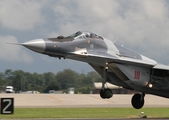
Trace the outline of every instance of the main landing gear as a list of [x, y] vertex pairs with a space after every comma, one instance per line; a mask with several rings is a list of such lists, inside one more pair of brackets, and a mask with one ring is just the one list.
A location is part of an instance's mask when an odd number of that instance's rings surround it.
[[[106, 63], [106, 65], [104, 69], [103, 70], [103, 76], [102, 85], [102, 89], [100, 91], [100, 97], [104, 99], [108, 99], [112, 97], [113, 95], [113, 93], [111, 89], [107, 88], [105, 88], [105, 84], [108, 77], [107, 75], [108, 67], [108, 63]], [[131, 102], [132, 106], [136, 109], [139, 109], [143, 107], [144, 105], [144, 101], [145, 93], [141, 93], [143, 94], [137, 94], [133, 95], [132, 100], [131, 98]]]
[[[104, 99], [108, 99], [112, 97], [113, 95], [113, 93], [111, 89], [107, 88], [105, 88], [106, 78], [107, 78], [106, 74], [107, 74], [108, 67], [106, 66], [104, 69], [103, 74], [102, 87], [102, 89], [100, 91], [100, 97]], [[107, 63], [106, 65], [108, 65]]]
[[143, 107], [144, 105], [144, 101], [145, 93], [141, 93], [143, 94], [137, 94], [133, 95], [132, 99], [131, 100], [132, 105], [135, 109], [139, 109]]

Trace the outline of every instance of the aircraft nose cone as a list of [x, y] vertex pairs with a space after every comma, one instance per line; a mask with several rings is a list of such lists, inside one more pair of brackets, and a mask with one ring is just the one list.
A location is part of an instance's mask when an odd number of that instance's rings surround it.
[[46, 47], [45, 41], [42, 39], [37, 39], [30, 41], [29, 41], [21, 44], [27, 48], [36, 52], [43, 53], [45, 51]]

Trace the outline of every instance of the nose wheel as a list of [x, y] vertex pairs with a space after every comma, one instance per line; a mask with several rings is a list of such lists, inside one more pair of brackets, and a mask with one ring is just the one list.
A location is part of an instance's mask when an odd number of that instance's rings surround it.
[[133, 107], [136, 109], [139, 109], [143, 107], [144, 105], [144, 98], [145, 94], [143, 93], [141, 94], [137, 94], [133, 95], [131, 102]]
[[113, 95], [113, 93], [111, 89], [105, 88], [107, 89], [101, 89], [100, 92], [100, 97], [104, 99], [108, 99], [112, 97]]

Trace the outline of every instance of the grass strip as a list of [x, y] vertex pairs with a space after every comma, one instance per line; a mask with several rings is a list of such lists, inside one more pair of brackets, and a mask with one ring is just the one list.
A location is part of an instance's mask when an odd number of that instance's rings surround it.
[[147, 117], [150, 118], [169, 118], [169, 108], [145, 108], [138, 110], [137, 110], [133, 108], [15, 108], [14, 113], [15, 114], [9, 115], [0, 115], [0, 119], [3, 118], [3, 119], [8, 118], [30, 118], [137, 118], [139, 114], [140, 116], [143, 111]]

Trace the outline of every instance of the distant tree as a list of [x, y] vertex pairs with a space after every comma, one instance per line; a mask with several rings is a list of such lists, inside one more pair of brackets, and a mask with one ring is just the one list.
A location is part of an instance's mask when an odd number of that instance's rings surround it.
[[43, 74], [39, 74], [35, 73], [33, 74], [33, 78], [35, 81], [34, 90], [37, 91], [38, 91], [42, 92], [44, 89], [45, 83], [45, 79]]
[[86, 80], [86, 75], [84, 74], [77, 74], [75, 78], [75, 82], [74, 80], [75, 84], [75, 87], [78, 87], [82, 85], [82, 81]]
[[101, 82], [102, 80], [101, 76], [96, 72], [94, 71], [90, 72], [88, 72], [87, 75], [88, 79], [90, 79], [94, 82]]
[[12, 78], [13, 74], [12, 76], [13, 71], [10, 69], [8, 69], [4, 72], [3, 76], [5, 80], [5, 85], [7, 86], [8, 85], [12, 85]]
[[52, 81], [52, 82], [48, 84], [44, 90], [45, 93], [48, 93], [50, 89], [51, 90], [60, 90], [60, 86], [58, 82], [56, 81]]
[[89, 94], [92, 89], [90, 86], [84, 86], [80, 87], [76, 89], [76, 93], [85, 94]]
[[67, 91], [68, 88], [73, 87], [75, 88], [75, 92], [78, 93], [84, 93], [84, 94], [88, 93], [92, 90], [94, 81], [95, 82], [97, 82], [102, 80], [100, 76], [95, 72], [90, 72], [86, 74], [80, 74], [75, 72], [75, 71], [68, 69], [66, 69], [57, 73], [56, 76], [54, 73], [50, 72], [44, 73], [42, 74], [25, 72], [21, 70], [17, 70], [13, 71], [10, 69], [8, 69], [3, 73], [0, 72], [0, 86], [5, 85], [10, 85], [14, 87], [15, 91], [34, 91], [47, 92], [50, 90], [58, 90]]
[[12, 85], [14, 87], [15, 91], [23, 91], [23, 84], [24, 86], [23, 80], [24, 72], [20, 70], [16, 70], [18, 71], [13, 71], [11, 77], [10, 78], [12, 82], [11, 86]]
[[7, 69], [4, 74], [5, 78], [10, 78], [10, 76], [11, 76], [13, 71], [11, 69]]
[[49, 73], [44, 73], [45, 83], [45, 85], [47, 85], [51, 83], [53, 81], [57, 81], [55, 77], [55, 74], [51, 72], [47, 72]]
[[64, 69], [66, 70], [57, 73], [56, 78], [60, 85], [61, 89], [68, 89], [70, 87], [75, 87], [75, 80], [77, 73], [76, 72], [69, 69]]
[[2, 73], [0, 73], [0, 87], [4, 86], [6, 82], [5, 77], [4, 79], [4, 74]]

